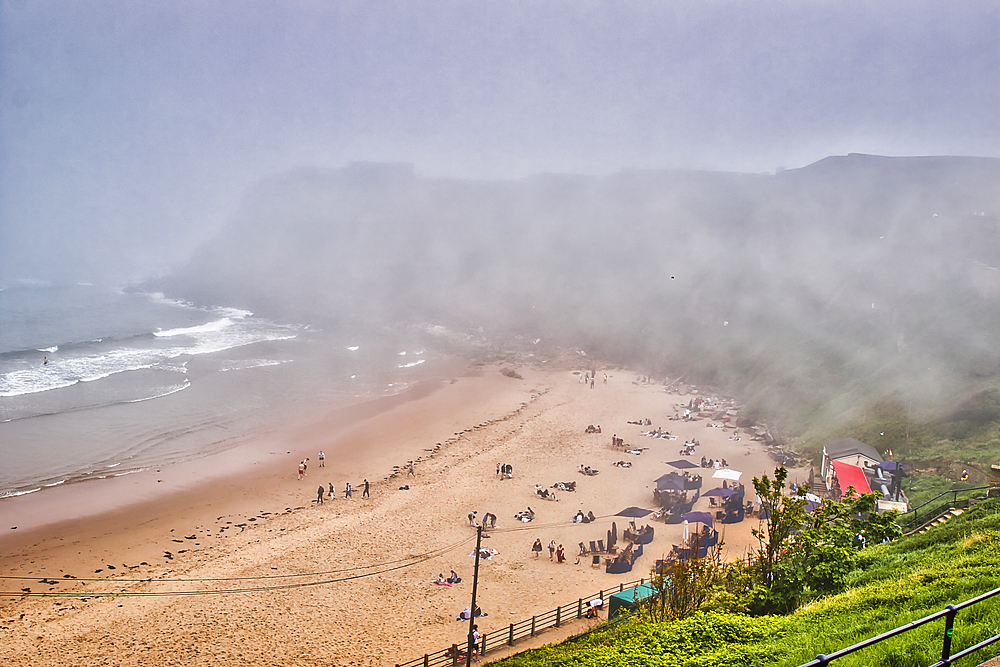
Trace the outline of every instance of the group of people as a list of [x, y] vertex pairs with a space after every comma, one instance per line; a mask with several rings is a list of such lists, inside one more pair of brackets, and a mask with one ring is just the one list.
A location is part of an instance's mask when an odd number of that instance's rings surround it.
[[577, 513], [572, 520], [573, 523], [590, 523], [597, 520], [594, 514], [591, 510], [586, 514], [584, 514], [581, 508]]
[[589, 465], [585, 466], [584, 464], [580, 464], [578, 470], [582, 474], [584, 474], [588, 476], [592, 476], [596, 475], [600, 472], [596, 469], [592, 469]]
[[642, 432], [641, 435], [648, 437], [667, 439], [672, 440], [677, 438], [668, 432], [670, 431], [663, 430], [662, 427], [657, 427], [656, 429], [648, 431]]
[[[495, 514], [487, 512], [482, 515], [482, 526], [484, 530], [489, 529], [494, 529], [496, 526], [497, 518]], [[470, 526], [478, 528], [480, 524], [477, 519], [478, 511], [471, 511], [467, 516], [468, 521]]]
[[706, 457], [702, 456], [700, 464], [701, 468], [708, 468], [721, 469], [728, 468], [728, 462], [723, 458], [719, 460], [715, 460], [710, 458], [706, 459]]
[[514, 516], [515, 519], [525, 523], [532, 521], [535, 517], [535, 512], [529, 507], [525, 510], [517, 513]]
[[[564, 548], [562, 544], [557, 545], [555, 541], [551, 540], [548, 545], [548, 550], [550, 554], [550, 561], [554, 561], [558, 563], [563, 563], [566, 558]], [[537, 537], [532, 546], [532, 550], [535, 558], [539, 558], [543, 550], [541, 539]]]
[[507, 479], [512, 479], [513, 475], [513, 470], [512, 465], [508, 464], [502, 464], [498, 462], [496, 475], [502, 480]]
[[558, 501], [556, 494], [541, 486], [536, 484], [535, 487], [535, 494], [539, 496], [543, 499]]
[[461, 578], [457, 576], [456, 572], [452, 569], [449, 577], [445, 578], [443, 574], [439, 574], [438, 577], [431, 583], [441, 586], [450, 586], [462, 582]]
[[594, 433], [600, 434], [602, 431], [600, 425], [588, 425], [585, 432], [589, 434]]
[[[336, 490], [333, 483], [329, 481], [327, 489], [322, 484], [318, 486], [316, 504], [324, 504], [324, 497], [332, 500], [335, 498]], [[349, 482], [345, 482], [344, 499], [353, 499], [353, 485]], [[370, 482], [364, 478], [363, 483], [362, 498], [370, 498]]]

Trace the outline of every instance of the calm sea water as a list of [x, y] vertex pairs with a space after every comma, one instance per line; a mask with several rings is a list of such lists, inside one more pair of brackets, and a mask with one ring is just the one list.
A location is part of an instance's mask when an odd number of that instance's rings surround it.
[[414, 331], [320, 331], [303, 323], [275, 322], [232, 308], [199, 308], [153, 294], [137, 294], [88, 285], [21, 285], [0, 289], [0, 498], [36, 492], [52, 486], [90, 478], [122, 474], [206, 455], [238, 444], [267, 422], [310, 400], [339, 404], [400, 392], [420, 376], [435, 356], [416, 340], [423, 338]]

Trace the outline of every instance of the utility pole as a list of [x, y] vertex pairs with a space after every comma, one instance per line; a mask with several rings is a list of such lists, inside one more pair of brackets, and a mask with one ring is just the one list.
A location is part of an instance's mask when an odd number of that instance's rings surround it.
[[470, 623], [468, 632], [467, 651], [466, 667], [471, 667], [471, 657], [473, 649], [473, 627], [475, 623], [476, 615], [476, 601], [481, 543], [483, 526], [481, 525], [477, 527], [477, 539], [476, 548], [474, 556], [475, 560], [472, 593], [472, 599], [470, 609]]

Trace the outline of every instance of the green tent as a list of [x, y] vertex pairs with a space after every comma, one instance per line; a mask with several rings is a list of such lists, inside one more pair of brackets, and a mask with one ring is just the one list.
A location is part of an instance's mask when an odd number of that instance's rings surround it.
[[622, 613], [630, 613], [636, 611], [639, 603], [653, 596], [655, 592], [653, 588], [648, 584], [640, 584], [610, 596], [609, 609], [609, 620]]

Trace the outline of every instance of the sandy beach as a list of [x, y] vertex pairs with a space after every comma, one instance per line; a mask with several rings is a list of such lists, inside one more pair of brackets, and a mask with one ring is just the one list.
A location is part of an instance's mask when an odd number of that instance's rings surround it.
[[[479, 628], [488, 633], [621, 582], [647, 577], [652, 564], [681, 539], [682, 526], [657, 523], [655, 537], [630, 574], [612, 575], [577, 557], [579, 543], [603, 538], [614, 519], [620, 532], [629, 520], [611, 516], [627, 506], [653, 508], [654, 480], [671, 469], [682, 443], [693, 437], [701, 442], [696, 457], [726, 458], [749, 488], [753, 476], [774, 470], [763, 443], [733, 439], [731, 429], [706, 428], [706, 421], [667, 421], [691, 396], [674, 395], [624, 369], [599, 369], [593, 389], [569, 369], [538, 366], [516, 368], [523, 379], [507, 377], [495, 366], [457, 368], [453, 376], [423, 382], [400, 396], [315, 415], [268, 433], [252, 444], [199, 464], [132, 475], [86, 489], [77, 484], [0, 504], [0, 559], [5, 597], [0, 598], [0, 651], [6, 665], [69, 664], [123, 665], [306, 664], [394, 665], [462, 641], [468, 628], [455, 617], [470, 602], [475, 531], [466, 518], [469, 512], [496, 514], [499, 522], [483, 545], [499, 552], [480, 567], [479, 603], [487, 614]], [[744, 554], [757, 520], [723, 527], [729, 556]], [[560, 565], [530, 551], [535, 538], [564, 545], [569, 559]], [[577, 490], [546, 502], [533, 493], [536, 484], [548, 487], [559, 481], [577, 481]], [[677, 436], [675, 441], [641, 436], [651, 427], [626, 423], [645, 419]], [[452, 587], [432, 585], [432, 579], [453, 569], [465, 580]], [[613, 433], [644, 452], [627, 455], [610, 447]], [[337, 497], [316, 505], [317, 486], [334, 483]], [[594, 524], [573, 524], [570, 519], [579, 509], [599, 517]], [[513, 465], [514, 479], [503, 480], [495, 474], [498, 462]], [[529, 505], [537, 514], [527, 525], [512, 517]], [[297, 462], [310, 458], [306, 479], [297, 480]], [[596, 477], [578, 474], [580, 464], [600, 470]], [[55, 504], [62, 506], [65, 520], [51, 523]], [[602, 434], [585, 434], [587, 424], [601, 424]], [[343, 498], [347, 480], [355, 487], [352, 500]], [[371, 483], [370, 498], [362, 498], [363, 479]], [[630, 469], [611, 465], [622, 458], [633, 462]], [[808, 471], [794, 470], [789, 477], [803, 481]], [[317, 467], [319, 450], [326, 451], [325, 467]], [[22, 589], [52, 597], [20, 596]], [[710, 510], [706, 497], [694, 509]], [[702, 492], [719, 485], [707, 478]], [[534, 642], [556, 641], [554, 632]]]

